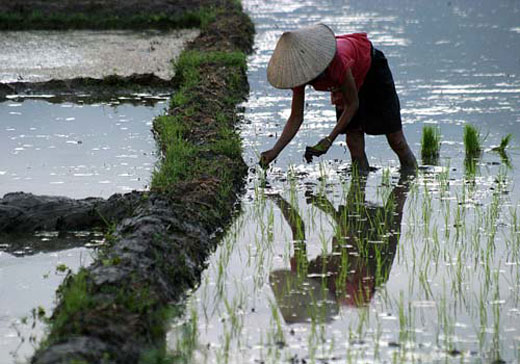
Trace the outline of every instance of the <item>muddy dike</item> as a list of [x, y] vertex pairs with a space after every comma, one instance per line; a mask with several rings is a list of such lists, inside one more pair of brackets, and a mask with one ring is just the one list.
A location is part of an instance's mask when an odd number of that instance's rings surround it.
[[[209, 254], [214, 250], [234, 213], [247, 170], [241, 155], [241, 141], [234, 128], [238, 122], [237, 105], [247, 97], [246, 54], [252, 51], [254, 26], [236, 1], [204, 2], [214, 16], [201, 27], [201, 34], [181, 55], [176, 65], [174, 82], [178, 87], [171, 101], [168, 113], [154, 120], [154, 133], [161, 152], [160, 168], [153, 174], [151, 190], [134, 197], [138, 200], [125, 207], [122, 215], [113, 216], [104, 244], [92, 265], [68, 276], [57, 291], [57, 306], [48, 321], [48, 334], [31, 359], [31, 363], [155, 363], [165, 360], [165, 336], [169, 320], [180, 312], [179, 306], [187, 290], [197, 285]], [[87, 204], [83, 212], [93, 214], [89, 201], [81, 201]], [[97, 211], [109, 201], [95, 201]], [[20, 217], [24, 210], [19, 206], [12, 213]], [[73, 3], [88, 6], [93, 1]], [[59, 226], [57, 218], [48, 223]], [[20, 200], [34, 197], [18, 195]], [[161, 2], [165, 7], [172, 6], [170, 2]], [[4, 200], [16, 197], [7, 195]]]
[[6, 194], [0, 201], [0, 233], [29, 233], [39, 231], [69, 231], [93, 229], [105, 229], [109, 226], [133, 215], [133, 207], [140, 203], [143, 193], [136, 191], [126, 194], [115, 194], [106, 200], [101, 198], [87, 198], [78, 200], [65, 197], [53, 196], [40, 196], [29, 193], [18, 192]]
[[89, 77], [84, 77], [65, 80], [54, 80], [38, 82], [24, 82], [0, 83], [0, 102], [5, 100], [9, 97], [13, 98], [17, 95], [23, 95], [23, 97], [29, 97], [32, 95], [51, 95], [56, 98], [61, 102], [65, 101], [76, 102], [79, 100], [89, 103], [101, 102], [114, 97], [121, 97], [136, 94], [145, 94], [154, 95], [171, 93], [177, 86], [173, 80], [162, 79], [154, 74], [149, 73], [147, 74], [133, 74], [129, 76], [111, 75], [100, 79]]

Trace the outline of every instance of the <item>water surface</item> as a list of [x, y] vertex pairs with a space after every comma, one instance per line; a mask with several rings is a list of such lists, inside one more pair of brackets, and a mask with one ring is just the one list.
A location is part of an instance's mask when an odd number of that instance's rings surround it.
[[[77, 102], [60, 102], [55, 97], [45, 96], [34, 98], [12, 98], [0, 104], [0, 196], [10, 192], [20, 191], [43, 195], [56, 195], [78, 198], [94, 196], [107, 198], [113, 194], [147, 189], [157, 158], [156, 147], [151, 128], [154, 117], [164, 112], [167, 97], [145, 95], [117, 98], [94, 104], [88, 103], [88, 99], [77, 98]], [[44, 336], [46, 325], [42, 318], [50, 316], [55, 305], [55, 293], [68, 271], [76, 272], [81, 266], [87, 266], [93, 261], [94, 247], [103, 243], [103, 232], [74, 232], [65, 234], [56, 232], [41, 232], [28, 235], [0, 235], [0, 346], [0, 363], [26, 362]]]
[[92, 196], [99, 197], [108, 197], [114, 193], [124, 193], [135, 189], [140, 190], [147, 188], [157, 158], [155, 142], [151, 130], [153, 118], [162, 113], [165, 107], [165, 98], [158, 98], [151, 105], [146, 98], [134, 97], [134, 104], [130, 104], [127, 99], [116, 99], [101, 103], [89, 104], [67, 102], [58, 104], [48, 102], [44, 99], [12, 99], [0, 104], [0, 192], [1, 196], [9, 192], [23, 191], [36, 194], [57, 195], [79, 198]]
[[55, 294], [56, 290], [69, 271], [76, 272], [80, 266], [86, 266], [92, 262], [93, 247], [103, 242], [103, 233], [78, 232], [67, 234], [60, 234], [56, 232], [42, 232], [31, 236], [18, 235], [0, 236], [0, 309], [0, 363], [27, 362], [45, 333], [46, 326], [43, 318], [51, 316], [55, 303]]
[[[254, 167], [260, 152], [273, 146], [290, 112], [291, 91], [275, 90], [267, 83], [265, 71], [277, 38], [286, 30], [319, 22], [329, 24], [337, 34], [365, 30], [376, 47], [387, 54], [401, 101], [405, 135], [418, 158], [423, 125], [439, 126], [442, 136], [441, 157], [437, 166], [425, 166], [414, 180], [399, 179], [398, 162], [382, 136], [366, 138], [369, 163], [378, 169], [364, 181], [352, 177], [345, 142], [338, 140], [324, 158], [309, 165], [303, 162], [304, 147], [315, 143], [332, 129], [336, 120], [327, 94], [307, 90], [305, 120], [301, 130], [268, 172], [266, 180], [252, 169], [242, 204], [242, 212], [211, 259], [200, 286], [189, 298], [185, 318], [174, 324], [168, 338], [171, 350], [195, 363], [424, 362], [518, 362], [520, 342], [520, 267], [519, 182], [520, 101], [519, 58], [515, 49], [520, 49], [518, 2], [430, 1], [277, 1], [252, 0], [243, 2], [256, 24], [256, 53], [249, 58], [250, 100], [246, 103], [245, 122], [242, 128], [246, 161]], [[466, 164], [461, 134], [466, 123], [476, 125], [486, 137], [482, 157]], [[509, 132], [515, 137], [506, 159], [490, 151]]]

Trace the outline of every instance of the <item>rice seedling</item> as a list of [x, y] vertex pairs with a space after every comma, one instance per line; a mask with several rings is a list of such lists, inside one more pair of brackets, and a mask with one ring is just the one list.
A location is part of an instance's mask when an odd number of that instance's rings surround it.
[[422, 131], [421, 144], [421, 158], [424, 164], [436, 165], [438, 162], [440, 152], [441, 140], [440, 130], [438, 127], [428, 126], [424, 126]]
[[507, 168], [511, 169], [512, 167], [511, 161], [506, 151], [506, 148], [508, 148], [513, 136], [511, 135], [513, 134], [508, 134], [502, 138], [500, 144], [496, 147], [492, 148], [491, 150], [498, 153], [500, 157], [502, 162]]
[[465, 149], [466, 157], [475, 158], [481, 153], [482, 149], [482, 144], [484, 139], [481, 135], [480, 131], [474, 126], [470, 124], [466, 124], [464, 127], [463, 136], [463, 140]]
[[492, 148], [492, 152], [493, 151], [500, 153], [505, 153], [506, 148], [508, 147], [512, 139], [513, 135], [510, 133], [508, 134], [502, 138], [500, 144], [496, 147]]
[[475, 184], [475, 177], [480, 173], [479, 166], [479, 160], [478, 155], [466, 155], [465, 159], [464, 160], [464, 164], [465, 178], [467, 183]]
[[[472, 158], [473, 172], [458, 172], [458, 164], [420, 177], [420, 183], [413, 183], [402, 189], [407, 197], [405, 209], [390, 169], [384, 167], [379, 174], [337, 181], [334, 174], [327, 175], [329, 165], [320, 165], [320, 181], [308, 185], [296, 169], [290, 169], [286, 181], [273, 182], [273, 190], [284, 191], [277, 197], [268, 189], [257, 188], [256, 195], [244, 209], [250, 212], [238, 229], [247, 229], [248, 242], [242, 244], [244, 237], [232, 230], [228, 235], [233, 242], [224, 240], [223, 245], [231, 255], [244, 254], [252, 290], [232, 289], [228, 281], [222, 291], [226, 291], [218, 304], [225, 321], [221, 326], [221, 345], [216, 345], [209, 362], [217, 356], [221, 362], [234, 361], [255, 347], [254, 361], [275, 362], [301, 360], [303, 355], [307, 362], [328, 361], [339, 356], [343, 362], [405, 362], [420, 361], [425, 350], [430, 347], [449, 362], [467, 361], [469, 351], [478, 358], [503, 359], [513, 358], [510, 340], [504, 332], [504, 305], [492, 303], [506, 299], [508, 308], [520, 300], [520, 285], [514, 283], [520, 276], [518, 261], [520, 254], [520, 219], [517, 206], [506, 207], [508, 187], [504, 169], [494, 176], [485, 174], [497, 167], [481, 167], [483, 175], [474, 176], [480, 165]], [[305, 287], [311, 278], [316, 284], [306, 307], [306, 322], [286, 326], [289, 311], [278, 300], [272, 300], [273, 288], [265, 292], [272, 269], [282, 269], [298, 278], [289, 288]], [[349, 288], [361, 264], [366, 281], [373, 282], [375, 294], [369, 305], [347, 306], [335, 298], [348, 296]], [[248, 305], [251, 299], [261, 304], [267, 328], [263, 331], [251, 326]], [[227, 265], [238, 260], [218, 251], [214, 261], [229, 273], [220, 272], [220, 277], [228, 279], [233, 275]], [[391, 272], [387, 265], [389, 254], [386, 248], [397, 234], [398, 239]], [[332, 319], [325, 309], [331, 302], [338, 304], [339, 309]], [[213, 293], [221, 284], [217, 268], [211, 283]], [[497, 267], [505, 260], [508, 272], [497, 278]], [[200, 314], [201, 320], [209, 321], [205, 308]], [[496, 292], [500, 283], [500, 297]], [[317, 268], [310, 273], [313, 263]], [[504, 280], [510, 285], [504, 288]]]

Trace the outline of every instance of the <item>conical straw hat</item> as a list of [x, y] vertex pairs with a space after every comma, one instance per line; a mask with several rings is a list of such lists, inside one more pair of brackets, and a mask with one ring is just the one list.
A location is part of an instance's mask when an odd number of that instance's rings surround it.
[[333, 31], [327, 26], [323, 24], [318, 24], [312, 26], [303, 28], [293, 31], [283, 33], [277, 44], [269, 62], [267, 70], [267, 76], [268, 80], [273, 87], [284, 89], [291, 88], [302, 85], [312, 80], [325, 70], [334, 57], [336, 50], [336, 41]]

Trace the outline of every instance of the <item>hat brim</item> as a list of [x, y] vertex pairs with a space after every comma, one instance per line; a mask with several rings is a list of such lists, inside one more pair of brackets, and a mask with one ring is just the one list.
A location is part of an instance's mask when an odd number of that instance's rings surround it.
[[278, 41], [267, 68], [267, 79], [272, 86], [282, 89], [288, 89], [303, 85], [314, 79], [328, 67], [336, 52], [336, 41], [334, 33], [329, 27], [324, 24], [317, 24], [312, 26], [303, 28], [293, 31], [283, 33]]

